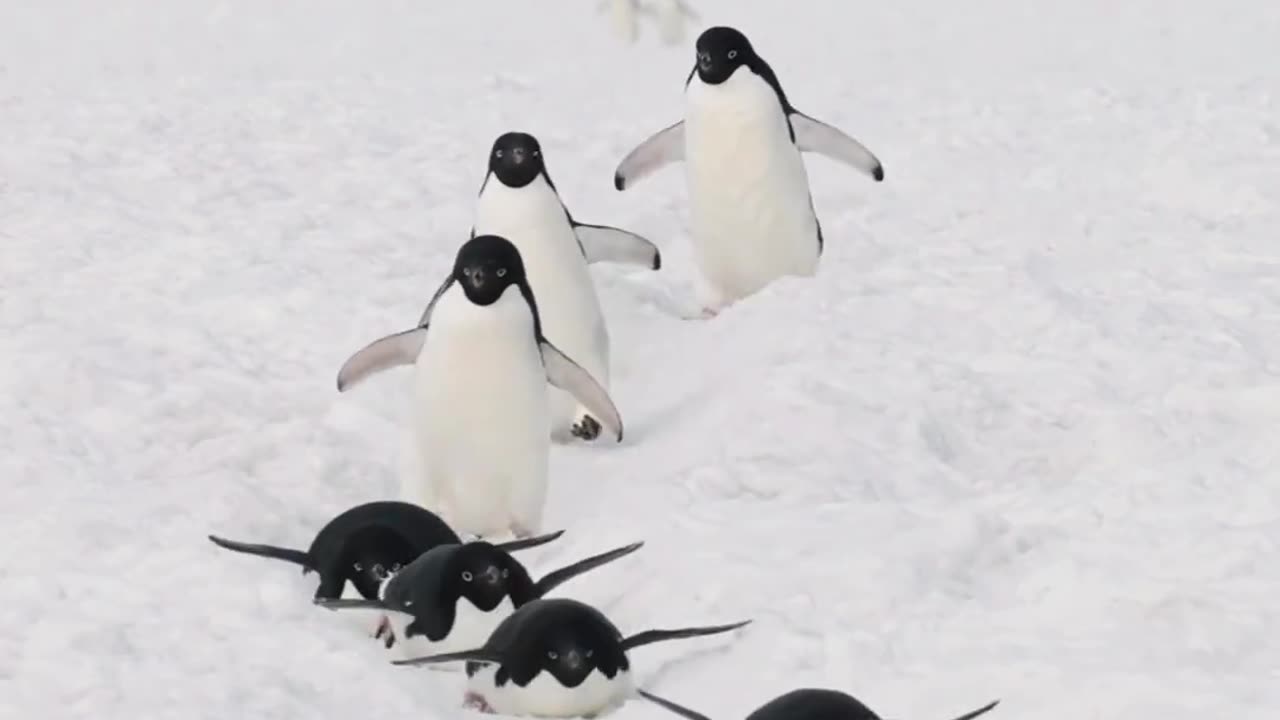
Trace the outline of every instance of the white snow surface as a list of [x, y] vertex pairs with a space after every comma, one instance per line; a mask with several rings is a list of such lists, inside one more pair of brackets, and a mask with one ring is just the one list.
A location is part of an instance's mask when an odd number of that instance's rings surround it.
[[[624, 631], [755, 619], [736, 634], [649, 646], [633, 651], [637, 684], [722, 720], [733, 720], [795, 686], [837, 686], [894, 720], [942, 720], [998, 697], [991, 720], [1089, 718], [1274, 720], [1280, 707], [1280, 156], [1280, 6], [1268, 0], [1015, 2], [697, 1], [701, 25], [681, 46], [620, 42], [590, 3], [262, 0], [11, 0], [0, 11], [0, 718], [462, 718], [462, 674], [392, 666], [364, 628], [310, 604], [316, 581], [292, 566], [217, 549], [206, 534], [304, 547], [323, 523], [352, 504], [394, 496], [406, 455], [409, 371], [392, 371], [340, 396], [333, 385], [339, 364], [366, 342], [414, 323], [467, 233], [490, 142], [507, 129], [536, 133], [565, 202], [581, 221], [619, 225], [650, 236], [665, 253], [661, 272], [614, 265], [593, 267], [614, 341], [614, 395], [628, 428], [622, 445], [553, 446], [547, 528], [568, 530], [559, 541], [521, 555], [534, 574], [642, 538], [644, 549], [556, 590], [600, 606]], [[849, 131], [885, 162], [884, 184], [814, 155], [805, 157], [828, 244], [816, 278], [780, 282], [707, 322], [676, 318], [692, 282], [683, 167], [670, 168], [621, 194], [611, 186], [613, 167], [634, 144], [678, 118], [697, 30], [721, 22], [741, 27], [772, 64], [797, 108]], [[636, 699], [615, 711], [620, 720], [675, 717]]]

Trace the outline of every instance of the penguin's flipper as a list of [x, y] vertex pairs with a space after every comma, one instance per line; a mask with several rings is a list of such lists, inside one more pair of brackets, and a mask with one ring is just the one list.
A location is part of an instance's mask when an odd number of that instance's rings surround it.
[[490, 663], [500, 663], [501, 659], [494, 653], [482, 648], [438, 654], [402, 660], [392, 660], [393, 665], [421, 665], [455, 661], [460, 660]]
[[614, 184], [616, 189], [620, 191], [667, 165], [684, 159], [684, 122], [680, 121], [659, 131], [642, 142], [625, 156], [615, 171]]
[[995, 700], [982, 707], [964, 714], [952, 720], [971, 720], [995, 708], [999, 704], [1000, 700]]
[[638, 550], [644, 544], [642, 541], [587, 558], [549, 573], [534, 584], [534, 597], [541, 597], [554, 588], [573, 578]]
[[391, 368], [415, 363], [424, 343], [427, 330], [426, 326], [421, 326], [384, 337], [371, 343], [350, 357], [340, 369], [337, 379], [337, 390], [343, 392], [372, 375]]
[[588, 264], [604, 261], [641, 265], [657, 271], [661, 266], [661, 256], [657, 247], [647, 239], [637, 234], [614, 227], [587, 224], [575, 222], [574, 228]]
[[574, 396], [599, 422], [613, 431], [619, 443], [623, 437], [623, 425], [618, 411], [608, 393], [588, 372], [558, 349], [547, 338], [539, 338], [539, 346], [547, 377], [550, 383]]
[[495, 544], [495, 547], [510, 552], [526, 549], [542, 545], [548, 543], [557, 539], [564, 534], [565, 530], [562, 530], [547, 534], [515, 539], [510, 541]]
[[[418, 327], [423, 328], [428, 326], [431, 314], [436, 304], [444, 293], [448, 290], [455, 280], [451, 274], [442, 284], [432, 297], [424, 310], [418, 322]], [[474, 237], [474, 228], [471, 235]]]
[[800, 152], [814, 152], [850, 166], [865, 173], [878, 182], [884, 180], [884, 170], [880, 160], [861, 143], [838, 129], [797, 111], [793, 111], [789, 117], [795, 136], [795, 143]]
[[348, 609], [370, 609], [393, 610], [395, 609], [387, 607], [383, 601], [375, 599], [352, 599], [330, 598], [316, 598], [312, 601], [317, 605], [331, 610]]
[[637, 693], [642, 697], [672, 712], [689, 720], [710, 720], [710, 718], [689, 708], [648, 692], [642, 689], [637, 689]]
[[724, 633], [740, 628], [752, 622], [748, 620], [726, 625], [695, 627], [670, 630], [650, 630], [641, 632], [621, 640], [622, 649], [626, 651], [636, 647], [652, 643]]

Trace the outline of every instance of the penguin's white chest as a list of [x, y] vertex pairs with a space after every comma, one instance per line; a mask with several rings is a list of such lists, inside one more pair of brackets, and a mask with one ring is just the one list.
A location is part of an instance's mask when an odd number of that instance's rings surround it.
[[[609, 388], [608, 335], [597, 293], [575, 232], [555, 191], [540, 177], [522, 188], [510, 188], [491, 176], [478, 202], [475, 230], [477, 234], [497, 234], [510, 240], [521, 253], [529, 283], [538, 306], [544, 336], [568, 356], [581, 365], [605, 388]], [[549, 386], [553, 427], [562, 428], [576, 420], [576, 402], [567, 392]]]
[[[515, 610], [509, 596], [490, 612], [482, 611], [465, 598], [459, 599], [456, 607], [454, 625], [444, 639], [434, 642], [422, 635], [407, 636], [406, 629], [413, 617], [400, 613], [390, 613], [390, 620], [396, 635], [396, 643], [389, 651], [402, 659], [410, 659], [430, 655], [471, 649], [482, 646], [499, 624]], [[435, 666], [441, 669], [458, 669], [451, 666]]]
[[709, 86], [694, 76], [686, 92], [685, 155], [690, 197], [693, 247], [704, 276], [726, 301], [750, 295], [781, 275], [811, 275], [816, 271], [819, 254], [817, 221], [812, 207], [807, 176], [800, 153], [791, 141], [785, 115], [771, 86], [743, 66], [727, 82]]
[[420, 496], [432, 499], [455, 529], [478, 535], [506, 532], [513, 520], [537, 524], [543, 499], [549, 451], [546, 376], [534, 330], [532, 315], [518, 287], [513, 285], [491, 306], [474, 306], [457, 287], [440, 297], [415, 368], [414, 407], [419, 448], [430, 487]]
[[482, 666], [468, 681], [468, 692], [483, 697], [487, 705], [496, 713], [506, 715], [549, 717], [577, 717], [594, 714], [622, 702], [634, 692], [632, 678], [629, 672], [620, 670], [611, 680], [594, 668], [578, 687], [570, 688], [563, 686], [550, 672], [542, 671], [524, 688], [509, 679], [501, 687], [495, 684], [497, 665], [488, 664]]

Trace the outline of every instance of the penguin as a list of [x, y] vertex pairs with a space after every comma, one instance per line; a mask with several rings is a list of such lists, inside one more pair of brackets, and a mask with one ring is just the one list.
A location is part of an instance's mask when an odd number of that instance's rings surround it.
[[373, 374], [399, 366], [414, 364], [413, 435], [421, 465], [418, 473], [405, 476], [401, 499], [438, 511], [454, 529], [482, 538], [509, 534], [525, 539], [539, 532], [546, 495], [550, 439], [547, 382], [570, 393], [622, 442], [623, 423], [609, 394], [592, 375], [544, 335], [538, 303], [528, 281], [521, 253], [508, 239], [494, 235], [476, 235], [458, 249], [451, 274], [445, 279], [426, 323], [374, 341], [351, 356], [338, 372], [337, 389], [343, 393]]
[[[823, 688], [799, 688], [785, 693], [762, 705], [747, 716], [746, 720], [882, 720], [879, 716], [854, 697], [838, 690]], [[644, 690], [638, 690], [639, 695], [688, 720], [711, 720], [707, 716]], [[958, 716], [953, 720], [971, 720], [995, 708], [1001, 701], [995, 700], [982, 707]]]
[[635, 690], [628, 651], [650, 643], [730, 632], [749, 624], [750, 620], [725, 625], [666, 630], [648, 630], [624, 638], [614, 624], [598, 609], [572, 598], [531, 600], [503, 620], [484, 644], [474, 649], [397, 661], [395, 665], [424, 665], [463, 660], [468, 679], [465, 703], [483, 711], [503, 715], [557, 717], [592, 716], [625, 701]]
[[614, 187], [621, 192], [666, 165], [684, 161], [691, 205], [691, 238], [695, 259], [705, 280], [703, 317], [715, 316], [724, 307], [753, 294], [782, 276], [814, 276], [825, 240], [816, 214], [801, 153], [814, 152], [846, 164], [881, 182], [884, 178], [883, 164], [863, 145], [839, 130], [794, 108], [769, 64], [757, 53], [743, 32], [731, 27], [717, 26], [705, 30], [695, 41], [696, 60], [686, 80], [684, 119], [655, 133], [630, 151], [616, 167]]
[[[609, 334], [588, 265], [604, 261], [641, 264], [656, 270], [662, 266], [660, 252], [648, 239], [618, 228], [581, 223], [569, 213], [548, 173], [539, 140], [525, 132], [508, 132], [496, 138], [489, 153], [487, 170], [478, 195], [472, 234], [495, 234], [509, 239], [520, 251], [547, 335], [553, 338], [565, 353], [574, 358], [607, 390], [610, 385]], [[553, 386], [547, 388], [551, 404], [551, 431], [553, 439], [566, 442], [572, 437], [589, 442], [598, 439], [601, 429], [600, 420], [567, 392]], [[435, 297], [421, 316], [419, 325], [428, 323]]]
[[[316, 600], [358, 596], [375, 600], [384, 580], [432, 548], [460, 543], [461, 539], [439, 516], [422, 507], [401, 501], [375, 501], [357, 505], [335, 516], [321, 528], [306, 551], [263, 544], [251, 544], [209, 535], [208, 539], [216, 545], [229, 550], [290, 562], [301, 566], [303, 574], [317, 572], [320, 581], [314, 595]], [[511, 552], [543, 545], [563, 535], [562, 531], [505, 543], [498, 546], [502, 551]], [[375, 626], [374, 637], [379, 638], [392, 631], [388, 619], [383, 615]]]
[[[554, 571], [535, 582], [525, 567], [501, 547], [482, 541], [436, 546], [385, 580], [376, 599], [354, 600], [316, 599], [315, 604], [334, 610], [349, 608], [377, 608], [408, 619], [396, 628], [396, 634], [405, 639], [402, 649], [404, 657], [461, 650], [481, 645], [503, 619], [519, 608], [571, 579], [636, 551], [644, 544], [639, 542], [590, 557]], [[395, 643], [393, 636], [384, 643], [389, 650]]]

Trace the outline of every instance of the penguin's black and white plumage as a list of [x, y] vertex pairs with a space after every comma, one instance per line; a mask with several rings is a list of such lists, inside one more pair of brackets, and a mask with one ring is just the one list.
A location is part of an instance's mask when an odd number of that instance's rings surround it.
[[395, 628], [401, 641], [401, 655], [406, 658], [473, 648], [484, 643], [501, 621], [517, 609], [549, 592], [569, 580], [634, 552], [644, 545], [639, 542], [590, 557], [549, 573], [535, 583], [525, 567], [504, 549], [483, 541], [475, 541], [464, 544], [442, 545], [432, 548], [385, 581], [376, 600], [317, 600], [316, 604], [332, 609], [353, 608], [375, 608], [396, 614]]
[[849, 165], [881, 182], [885, 173], [879, 160], [861, 143], [829, 125], [794, 108], [772, 69], [739, 30], [721, 26], [705, 30], [696, 41], [696, 61], [685, 83], [685, 118], [644, 140], [623, 159], [615, 173], [615, 187], [622, 191], [665, 165], [684, 161], [691, 205], [691, 238], [696, 261], [707, 284], [705, 315], [713, 315], [724, 306], [755, 293], [782, 276], [811, 276], [816, 273], [823, 244], [822, 230], [817, 219], [801, 154], [812, 151]]
[[[882, 720], [879, 716], [857, 699], [846, 693], [837, 690], [824, 688], [800, 688], [783, 694], [764, 704], [748, 715], [746, 720]], [[640, 689], [640, 695], [688, 720], [711, 720], [709, 717], [687, 707]], [[1000, 703], [998, 699], [984, 706], [961, 715], [952, 720], [971, 720], [992, 710]]]
[[555, 339], [544, 335], [537, 299], [529, 284], [520, 251], [505, 237], [479, 234], [459, 247], [452, 272], [437, 293], [427, 323], [373, 342], [350, 357], [338, 373], [337, 390], [344, 391], [377, 372], [401, 365], [415, 364], [413, 398], [413, 433], [421, 467], [402, 484], [402, 499], [438, 511], [455, 530], [488, 539], [500, 536], [528, 537], [540, 531], [546, 495], [550, 436], [547, 382], [570, 393], [621, 442], [623, 423], [609, 394], [593, 376], [555, 344]]
[[[609, 334], [588, 264], [605, 261], [639, 264], [656, 270], [662, 265], [659, 250], [645, 238], [618, 228], [577, 222], [564, 205], [547, 170], [542, 148], [536, 137], [524, 132], [508, 132], [495, 139], [489, 154], [486, 174], [479, 192], [472, 234], [494, 234], [509, 239], [519, 250], [539, 311], [544, 331], [562, 351], [582, 365], [607, 391], [610, 386]], [[590, 441], [599, 437], [601, 421], [564, 389], [549, 386], [552, 437], [563, 440], [575, 437]], [[423, 313], [419, 324], [428, 324], [436, 298]]]
[[614, 624], [596, 608], [574, 599], [558, 598], [533, 600], [505, 618], [483, 645], [474, 649], [394, 662], [400, 665], [418, 665], [467, 660], [468, 688], [465, 703], [485, 711], [503, 715], [557, 717], [591, 716], [625, 701], [635, 690], [628, 651], [649, 643], [723, 633], [745, 626], [750, 620], [731, 624], [670, 630], [649, 630], [624, 638]]
[[[376, 599], [384, 581], [428, 551], [439, 546], [450, 546], [462, 542], [456, 532], [435, 513], [414, 504], [398, 501], [375, 501], [361, 504], [344, 511], [327, 522], [316, 535], [307, 550], [229, 540], [215, 535], [207, 536], [213, 543], [228, 550], [286, 561], [301, 566], [303, 573], [316, 572], [320, 578], [314, 596], [314, 600], [334, 600], [342, 598]], [[561, 537], [563, 530], [551, 534], [514, 541], [499, 546], [502, 551], [510, 552], [542, 545]], [[376, 624], [375, 637], [390, 636], [391, 628], [384, 617]]]

